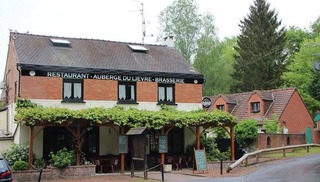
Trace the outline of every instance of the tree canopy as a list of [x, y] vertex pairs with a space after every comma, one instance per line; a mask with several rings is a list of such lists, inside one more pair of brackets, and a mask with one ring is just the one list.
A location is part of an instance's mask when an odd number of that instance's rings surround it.
[[315, 71], [313, 67], [313, 63], [319, 59], [320, 47], [320, 36], [313, 39], [305, 39], [301, 46], [300, 51], [296, 53], [293, 59], [287, 67], [285, 71], [282, 76], [283, 83], [283, 87], [294, 87], [298, 88], [299, 92], [301, 95], [309, 111], [313, 114], [320, 108], [320, 102], [317, 98], [317, 94], [313, 92], [317, 92], [319, 79], [317, 81], [317, 76], [319, 73], [319, 71]]
[[234, 55], [235, 59], [233, 79], [235, 79], [235, 83], [232, 87], [232, 92], [239, 92], [256, 90], [267, 90], [277, 88], [279, 87], [281, 82], [279, 78], [285, 67], [285, 60], [286, 56], [284, 53], [284, 49], [286, 40], [284, 28], [281, 28], [281, 21], [278, 22], [276, 10], [270, 10], [270, 5], [264, 0], [255, 0], [254, 5], [250, 6], [250, 14], [240, 22], [241, 34], [238, 36], [237, 45], [235, 49], [238, 53]]
[[192, 57], [194, 54], [197, 46], [196, 43], [199, 37], [199, 33], [201, 28], [201, 15], [197, 13], [198, 5], [192, 0], [175, 0], [172, 5], [168, 6], [161, 12], [159, 17], [160, 29], [161, 31], [160, 36], [175, 36], [175, 47], [190, 63]]

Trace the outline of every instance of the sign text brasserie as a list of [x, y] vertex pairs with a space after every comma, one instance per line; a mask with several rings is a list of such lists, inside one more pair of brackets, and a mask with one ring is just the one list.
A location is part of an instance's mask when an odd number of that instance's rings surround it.
[[127, 81], [138, 82], [136, 81], [145, 82], [149, 82], [168, 83], [185, 83], [185, 80], [180, 78], [174, 78], [156, 77], [140, 76], [120, 75], [99, 74], [79, 73], [75, 73], [57, 72], [47, 72], [47, 77], [59, 77], [63, 78], [80, 79], [91, 79], [108, 80], [123, 81]]

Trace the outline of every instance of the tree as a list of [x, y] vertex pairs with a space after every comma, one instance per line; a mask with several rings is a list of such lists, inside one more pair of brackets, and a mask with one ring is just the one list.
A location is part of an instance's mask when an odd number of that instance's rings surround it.
[[317, 82], [319, 82], [316, 77], [318, 73], [314, 70], [313, 66], [313, 62], [319, 59], [320, 47], [320, 35], [314, 39], [306, 39], [301, 45], [300, 51], [296, 53], [293, 59], [290, 63], [286, 68], [286, 70], [281, 77], [283, 81], [283, 87], [294, 87], [298, 88], [299, 92], [301, 95], [304, 102], [305, 102], [308, 109], [311, 114], [313, 114], [318, 110], [320, 106], [320, 102], [317, 98], [315, 94], [312, 95], [310, 92], [310, 86], [313, 91], [313, 87], [317, 88]]
[[201, 35], [198, 41], [197, 40], [198, 49], [197, 49], [194, 61], [194, 66], [199, 72], [203, 74], [206, 81], [203, 91], [204, 95], [215, 95], [221, 93], [229, 93], [230, 84], [232, 81], [231, 74], [233, 58], [230, 60], [227, 54], [230, 52], [230, 46], [232, 50], [232, 39], [227, 39], [222, 43], [220, 43], [217, 37], [216, 33], [216, 29], [214, 25], [214, 17], [210, 14], [206, 14], [203, 18], [203, 23], [201, 31]]
[[320, 69], [319, 71], [315, 71], [314, 75], [315, 75], [308, 88], [308, 90], [311, 96], [316, 100], [320, 101]]
[[235, 54], [234, 74], [232, 75], [235, 80], [235, 82], [232, 87], [232, 91], [235, 92], [251, 91], [256, 89], [261, 90], [266, 90], [279, 87], [281, 83], [279, 78], [283, 71], [285, 66], [285, 60], [286, 56], [284, 53], [284, 49], [286, 40], [284, 28], [280, 28], [282, 22], [277, 20], [277, 13], [273, 10], [269, 9], [270, 5], [264, 0], [255, 0], [254, 5], [250, 6], [250, 14], [240, 22], [241, 33], [238, 37], [237, 44], [235, 47], [237, 54]]
[[175, 47], [190, 63], [196, 49], [196, 42], [199, 37], [199, 33], [201, 25], [201, 15], [197, 13], [198, 5], [192, 0], [175, 0], [172, 5], [169, 6], [162, 11], [161, 12], [159, 17], [160, 27], [160, 36], [175, 36]]
[[255, 142], [257, 138], [258, 132], [257, 122], [255, 120], [251, 119], [246, 119], [242, 121], [241, 121], [236, 125], [235, 130], [235, 136], [236, 140], [240, 147], [249, 147]]
[[266, 131], [266, 133], [271, 134], [275, 134], [280, 132], [280, 125], [277, 115], [273, 115], [271, 120], [265, 120], [263, 126], [263, 127]]
[[293, 58], [295, 54], [296, 53], [300, 51], [301, 44], [303, 43], [304, 39], [310, 38], [311, 36], [309, 32], [298, 27], [292, 26], [288, 28], [290, 29], [286, 29], [286, 42], [285, 51], [287, 55], [287, 60], [286, 62], [288, 65]]
[[312, 33], [313, 37], [315, 37], [320, 36], [320, 16], [319, 16], [316, 21], [311, 24]]

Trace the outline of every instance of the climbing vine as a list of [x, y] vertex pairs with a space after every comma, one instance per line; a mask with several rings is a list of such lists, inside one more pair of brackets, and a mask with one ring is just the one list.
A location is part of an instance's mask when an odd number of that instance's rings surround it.
[[200, 125], [210, 124], [216, 126], [235, 124], [236, 118], [228, 113], [219, 110], [215, 110], [211, 112], [201, 110], [191, 111], [179, 111], [173, 108], [166, 106], [161, 106], [161, 110], [157, 111], [141, 110], [134, 108], [130, 108], [126, 109], [120, 106], [116, 106], [111, 108], [97, 107], [78, 110], [71, 110], [67, 108], [53, 107], [45, 107], [37, 105], [25, 100], [29, 104], [23, 104], [17, 105], [15, 119], [19, 124], [36, 125], [48, 123], [58, 124], [67, 123], [78, 123], [83, 122], [92, 126], [98, 124], [112, 123], [119, 126], [128, 126], [133, 128], [143, 126], [151, 128], [159, 129], [166, 125], [172, 124], [178, 127]]

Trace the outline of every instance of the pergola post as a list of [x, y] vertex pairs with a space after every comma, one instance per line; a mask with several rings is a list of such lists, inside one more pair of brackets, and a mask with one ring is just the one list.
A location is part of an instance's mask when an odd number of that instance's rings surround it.
[[200, 134], [201, 136], [200, 130], [200, 126], [196, 126], [196, 149], [200, 149]]
[[[165, 164], [165, 153], [161, 153], [161, 163], [164, 164]], [[161, 130], [161, 134], [165, 134], [164, 129], [163, 127]]]
[[30, 126], [29, 139], [29, 156], [28, 160], [29, 168], [30, 169], [32, 168], [33, 154], [33, 140], [34, 130], [34, 126]]
[[80, 127], [78, 124], [77, 129], [77, 134], [76, 132], [77, 137], [76, 135], [77, 143], [77, 155], [76, 153], [77, 157], [76, 155], [77, 159], [76, 164], [77, 166], [80, 165], [80, 161], [81, 161], [80, 157], [81, 153], [80, 155], [81, 146], [80, 148], [81, 143], [80, 139], [81, 141], [81, 134]]
[[230, 127], [230, 132], [231, 146], [231, 160], [234, 161], [235, 159], [235, 144], [234, 146], [235, 142], [234, 131], [234, 127], [232, 124]]
[[[124, 173], [125, 163], [125, 155], [126, 154], [122, 153], [120, 155], [120, 162], [121, 160], [120, 169], [120, 173]], [[124, 127], [120, 127], [120, 132], [121, 134], [125, 134]]]

